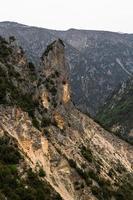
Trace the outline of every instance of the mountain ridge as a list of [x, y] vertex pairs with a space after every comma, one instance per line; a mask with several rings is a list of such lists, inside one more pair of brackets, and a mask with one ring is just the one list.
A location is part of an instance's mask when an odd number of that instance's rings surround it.
[[[70, 75], [73, 101], [80, 110], [86, 113], [90, 113], [91, 115], [95, 116], [99, 109], [103, 105], [107, 98], [119, 84], [129, 79], [129, 74], [125, 73], [126, 69], [129, 73], [133, 73], [133, 62], [132, 58], [133, 50], [132, 46], [133, 42], [133, 34], [122, 34], [110, 32], [99, 31], [79, 30], [71, 29], [67, 31], [54, 31], [54, 30], [25, 26], [16, 24], [14, 29], [12, 23], [7, 22], [11, 25], [4, 28], [4, 22], [0, 28], [0, 34], [7, 38], [10, 35], [14, 35], [16, 38], [19, 45], [22, 46], [28, 57], [30, 61], [35, 62], [36, 69], [38, 70], [40, 64], [40, 58], [46, 47], [50, 43], [60, 37], [65, 42], [66, 46], [66, 56], [69, 63], [70, 69]], [[117, 62], [119, 58], [119, 62]]]

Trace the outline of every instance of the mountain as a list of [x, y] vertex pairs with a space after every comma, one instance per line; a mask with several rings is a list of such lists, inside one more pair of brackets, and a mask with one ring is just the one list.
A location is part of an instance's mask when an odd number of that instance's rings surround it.
[[35, 66], [28, 62], [22, 48], [17, 47], [12, 37], [8, 43], [5, 39], [0, 38], [0, 116], [0, 198], [3, 200], [23, 200], [27, 199], [34, 200], [40, 200], [44, 199], [49, 200], [106, 200], [132, 200], [133, 196], [133, 167], [132, 163], [133, 155], [133, 146], [120, 139], [113, 134], [105, 130], [90, 118], [76, 109], [71, 100], [71, 90], [69, 81], [69, 67], [65, 57], [65, 45], [61, 39], [56, 40], [49, 45], [41, 57], [41, 65], [39, 74], [36, 77]]
[[40, 64], [40, 58], [46, 47], [50, 43], [60, 37], [64, 41], [66, 50], [66, 56], [69, 63], [70, 71], [70, 76], [72, 92], [72, 97], [73, 101], [78, 108], [85, 113], [88, 113], [94, 116], [104, 104], [106, 100], [118, 85], [124, 82], [129, 79], [132, 75], [133, 69], [133, 34], [124, 34], [102, 31], [92, 31], [71, 29], [66, 31], [58, 31], [41, 28], [33, 27], [28, 26], [12, 22], [0, 22], [0, 35], [5, 36], [3, 37], [15, 36], [18, 42], [18, 45], [22, 46], [24, 50], [30, 61], [34, 61], [37, 71], [38, 71]]
[[121, 85], [118, 89], [113, 92], [112, 96], [108, 99], [106, 103], [101, 110], [97, 116], [97, 118], [101, 124], [111, 131], [118, 135], [132, 144], [133, 144], [133, 122], [132, 124], [133, 118], [133, 78], [131, 78], [131, 79]]

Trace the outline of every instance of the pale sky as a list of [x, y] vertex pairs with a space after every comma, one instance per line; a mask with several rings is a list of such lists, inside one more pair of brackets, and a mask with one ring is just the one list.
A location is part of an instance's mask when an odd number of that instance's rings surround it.
[[83, 29], [106, 30], [118, 32], [122, 32], [133, 33], [133, 0], [1, 0], [0, 5], [0, 21], [13, 21], [29, 25], [37, 26], [47, 28], [53, 29], [64, 30], [71, 28]]

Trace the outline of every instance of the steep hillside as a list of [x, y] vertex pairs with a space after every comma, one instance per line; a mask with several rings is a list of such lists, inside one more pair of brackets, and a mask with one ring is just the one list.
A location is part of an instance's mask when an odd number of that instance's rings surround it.
[[[27, 199], [32, 200], [39, 200], [44, 199], [49, 200], [53, 199], [55, 200], [59, 200], [63, 199], [60, 196], [47, 181], [42, 179], [45, 175], [44, 169], [38, 166], [33, 170], [32, 166], [30, 166], [30, 162], [27, 158], [25, 152], [21, 149], [17, 139], [14, 134], [14, 130], [11, 127], [15, 125], [17, 129], [17, 133], [21, 138], [20, 132], [24, 127], [24, 123], [20, 121], [23, 119], [21, 118], [18, 124], [18, 118], [19, 112], [22, 108], [30, 116], [34, 125], [37, 123], [34, 117], [35, 104], [32, 100], [32, 97], [35, 91], [36, 81], [36, 77], [34, 65], [32, 63], [28, 63], [26, 58], [23, 53], [22, 49], [17, 47], [13, 40], [10, 39], [10, 44], [4, 39], [0, 37], [0, 200], [23, 200]], [[13, 115], [17, 123], [10, 118], [7, 117]], [[8, 119], [8, 124], [5, 124], [4, 118]], [[34, 131], [34, 127], [32, 124], [33, 128], [30, 130]], [[11, 133], [7, 130], [11, 128]], [[16, 105], [16, 113], [15, 111], [15, 107]]]
[[120, 136], [124, 139], [133, 144], [133, 78], [132, 78], [127, 82], [122, 84], [122, 86], [116, 91], [114, 91], [114, 93], [111, 97], [107, 102], [101, 111], [97, 116], [97, 118], [100, 122], [102, 124], [108, 129]]
[[[2, 42], [1, 51], [1, 61], [0, 66], [3, 70], [2, 81], [10, 84], [1, 87], [6, 90], [0, 102], [0, 167], [3, 167], [0, 171], [0, 197], [8, 200], [21, 199], [40, 200], [45, 199], [58, 200], [62, 198], [64, 200], [122, 200], [132, 200], [133, 196], [133, 181], [133, 166], [132, 162], [133, 158], [133, 147], [102, 128], [90, 118], [80, 112], [76, 109], [71, 101], [71, 93], [69, 81], [69, 68], [65, 58], [63, 41], [59, 39], [48, 46], [42, 57], [42, 70], [37, 78], [32, 79], [33, 65], [29, 64], [20, 50], [12, 44], [7, 43], [1, 38]], [[9, 65], [12, 65], [11, 75]], [[27, 95], [31, 95], [30, 96], [27, 102]], [[15, 72], [19, 72], [19, 76], [15, 74]], [[3, 59], [3, 54], [6, 56]], [[5, 54], [5, 48], [7, 53]]]
[[12, 35], [16, 37], [19, 45], [22, 46], [28, 57], [30, 61], [34, 61], [37, 65], [37, 69], [39, 68], [40, 58], [46, 47], [51, 42], [59, 37], [62, 38], [65, 43], [66, 49], [66, 56], [69, 62], [70, 70], [70, 76], [72, 91], [72, 98], [77, 107], [84, 112], [93, 115], [97, 113], [99, 109], [104, 103], [106, 99], [113, 91], [116, 87], [124, 81], [128, 80], [132, 74], [133, 70], [133, 34], [123, 34], [101, 31], [91, 31], [71, 29], [67, 31], [57, 31], [40, 28], [32, 27], [27, 26], [16, 23], [10, 22], [4, 22], [0, 24], [0, 34], [7, 37]]

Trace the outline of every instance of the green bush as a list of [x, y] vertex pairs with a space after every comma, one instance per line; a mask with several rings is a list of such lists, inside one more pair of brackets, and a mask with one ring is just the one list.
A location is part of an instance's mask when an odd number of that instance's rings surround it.
[[81, 153], [85, 159], [89, 162], [92, 162], [93, 161], [93, 157], [92, 153], [90, 149], [85, 147], [86, 146], [82, 146], [81, 151]]
[[91, 189], [93, 195], [97, 197], [98, 200], [105, 200], [102, 195], [102, 192], [100, 188], [96, 186], [92, 186]]
[[7, 164], [18, 164], [20, 159], [21, 159], [21, 155], [20, 154], [16, 148], [14, 146], [10, 145], [9, 140], [10, 142], [10, 138], [6, 137], [8, 136], [3, 136], [5, 137], [0, 138], [0, 160]]
[[[7, 136], [3, 136], [5, 137], [0, 138], [0, 147], [9, 153], [9, 146], [11, 149], [12, 161], [8, 158], [7, 153], [3, 155], [5, 156], [0, 155], [0, 200], [51, 200], [61, 200], [61, 199], [60, 195], [55, 192], [49, 185], [46, 181], [41, 181], [38, 176], [38, 174], [34, 173], [31, 168], [26, 172], [26, 169], [24, 169], [27, 176], [23, 180], [21, 177], [18, 170], [19, 158], [17, 158], [17, 163], [16, 160], [16, 155], [20, 155], [19, 154], [17, 147], [13, 141], [9, 138]], [[45, 175], [45, 172], [40, 168], [39, 176], [41, 176], [41, 177]]]
[[9, 47], [8, 42], [6, 42], [6, 40], [2, 38], [0, 38], [0, 60], [4, 61], [6, 58], [12, 54], [12, 49], [13, 48]]
[[69, 163], [70, 167], [75, 168], [77, 167], [76, 162], [72, 159], [67, 160], [69, 161]]
[[56, 77], [59, 77], [60, 75], [60, 71], [59, 73], [56, 69], [55, 73]]
[[49, 115], [45, 115], [45, 117], [44, 115], [41, 123], [41, 127], [46, 127], [50, 125], [51, 123], [51, 119]]
[[46, 176], [46, 172], [42, 169], [44, 168], [40, 168], [39, 173], [40, 178], [41, 177], [45, 177]]
[[117, 191], [115, 193], [116, 200], [126, 200], [124, 199], [128, 200], [132, 200], [133, 198], [133, 174], [131, 173], [125, 173], [119, 181], [119, 187]]
[[50, 89], [48, 90], [51, 92], [52, 96], [55, 96], [57, 94], [57, 90], [55, 86]]

